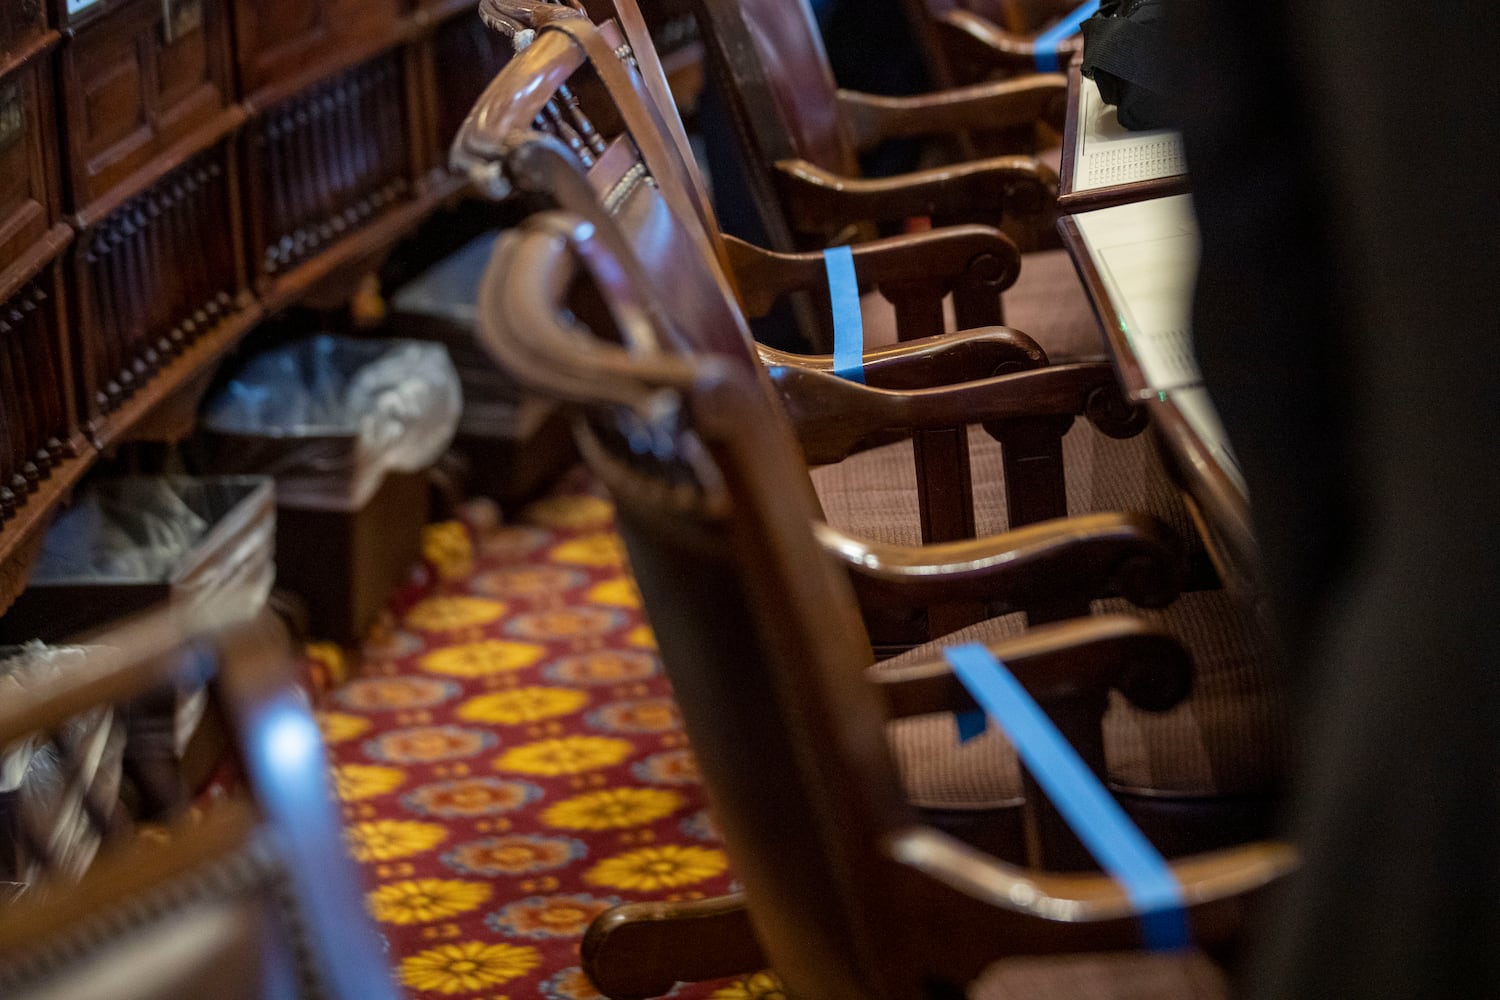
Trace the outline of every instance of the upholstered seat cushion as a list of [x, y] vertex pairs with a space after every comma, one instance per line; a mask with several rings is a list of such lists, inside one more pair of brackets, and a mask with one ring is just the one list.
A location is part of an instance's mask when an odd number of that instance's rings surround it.
[[[1101, 434], [1085, 419], [1078, 419], [1063, 440], [1069, 514], [1109, 511], [1142, 511], [1163, 519], [1189, 547], [1198, 545], [1196, 529], [1179, 493], [1168, 479], [1148, 434], [1118, 441]], [[900, 442], [855, 454], [839, 464], [812, 470], [812, 477], [828, 523], [858, 537], [890, 543], [915, 545], [921, 543], [915, 467], [910, 442]], [[969, 438], [977, 533], [981, 536], [1001, 532], [1008, 526], [1000, 445], [980, 428], [971, 428]]]
[[[1118, 790], [1146, 791], [1185, 798], [1264, 793], [1273, 789], [1284, 766], [1287, 745], [1282, 687], [1253, 615], [1220, 591], [1185, 594], [1163, 611], [1134, 610], [1122, 601], [1096, 601], [1096, 610], [1136, 613], [1176, 636], [1194, 656], [1194, 691], [1184, 703], [1163, 714], [1133, 709], [1114, 693], [1104, 721], [1105, 749], [1110, 782]], [[920, 807], [952, 810], [998, 808], [1019, 804], [1022, 796], [1019, 767], [1007, 740], [993, 725], [975, 740], [959, 745], [952, 715], [935, 715], [889, 723], [889, 737], [910, 800]], [[1002, 639], [1023, 630], [1019, 615], [982, 622], [878, 664], [876, 670], [940, 658], [942, 646]]]
[[1020, 273], [1015, 283], [1002, 297], [1006, 325], [1032, 336], [1054, 362], [1106, 356], [1106, 344], [1094, 313], [1067, 250], [1056, 249], [1028, 253], [1023, 256]]
[[[1025, 254], [1017, 282], [1002, 297], [1006, 325], [1025, 333], [1036, 341], [1053, 361], [1073, 361], [1106, 356], [1106, 346], [1096, 318], [1083, 291], [1070, 258], [1065, 250], [1047, 250]], [[898, 340], [894, 308], [879, 292], [869, 292], [860, 297], [864, 343], [868, 347], [888, 345]], [[947, 330], [956, 329], [950, 299], [944, 314]]]
[[993, 964], [966, 991], [970, 1000], [1158, 1000], [1227, 1000], [1230, 994], [1226, 974], [1202, 953], [1193, 951], [1178, 954], [1118, 953], [1012, 958]]

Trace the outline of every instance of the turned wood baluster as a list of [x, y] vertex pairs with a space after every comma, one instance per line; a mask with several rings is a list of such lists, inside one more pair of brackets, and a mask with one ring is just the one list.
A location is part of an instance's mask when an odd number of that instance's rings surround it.
[[194, 215], [197, 224], [211, 233], [213, 238], [205, 244], [216, 248], [214, 258], [205, 257], [203, 261], [205, 287], [211, 291], [213, 301], [221, 310], [228, 311], [234, 306], [234, 294], [237, 288], [235, 250], [223, 242], [220, 236], [230, 224], [230, 220], [237, 207], [230, 204], [231, 181], [224, 165], [210, 161], [205, 168], [205, 177], [202, 188], [203, 208]]
[[331, 146], [337, 139], [330, 126], [329, 114], [331, 103], [326, 88], [309, 95], [306, 103], [310, 138], [319, 199], [319, 207], [316, 226], [321, 245], [331, 242], [339, 235], [332, 222], [339, 216], [343, 193], [336, 156]]
[[607, 147], [607, 143], [582, 108], [578, 99], [569, 87], [562, 85], [558, 87], [558, 96], [561, 100], [569, 118], [590, 149], [596, 157], [603, 154]]
[[148, 278], [146, 305], [150, 311], [134, 350], [139, 364], [144, 371], [143, 382], [159, 369], [164, 359], [156, 347], [156, 335], [174, 321], [171, 311], [178, 302], [171, 289], [176, 268], [167, 264], [176, 254], [162, 243], [162, 207], [158, 193], [154, 189], [140, 198], [142, 263]]
[[593, 166], [594, 158], [579, 132], [569, 123], [557, 98], [553, 98], [543, 107], [543, 113], [551, 125], [549, 131], [558, 136], [578, 158], [585, 167]]
[[87, 280], [94, 303], [95, 330], [86, 329], [81, 361], [90, 371], [95, 394], [94, 405], [102, 412], [109, 411], [118, 392], [113, 361], [112, 338], [106, 331], [116, 321], [117, 311], [113, 304], [113, 266], [110, 259], [117, 250], [113, 240], [114, 227], [106, 222], [90, 236], [84, 237], [88, 241], [83, 257], [87, 273]]
[[339, 79], [329, 94], [330, 110], [329, 114], [330, 128], [335, 147], [338, 186], [340, 197], [334, 221], [336, 231], [342, 232], [357, 222], [357, 213], [350, 212], [351, 196], [358, 188], [360, 180], [355, 151], [355, 125], [350, 116], [351, 97], [349, 84], [346, 79]]
[[[167, 246], [177, 248], [169, 259], [175, 264], [170, 268], [178, 285], [179, 302], [191, 307], [198, 303], [196, 275], [204, 253], [197, 251], [201, 244], [190, 241], [192, 235], [187, 218], [190, 207], [189, 194], [183, 181], [191, 172], [191, 165], [175, 171], [162, 185], [162, 197], [164, 206], [163, 233]], [[183, 327], [191, 321], [191, 313], [171, 317], [168, 328], [160, 332], [155, 343], [163, 359], [175, 356], [185, 347], [187, 331]]]
[[[17, 407], [24, 388], [16, 380], [7, 363], [8, 351], [0, 344], [0, 446], [4, 447], [0, 455], [0, 517], [12, 517], [25, 495], [25, 480], [19, 473], [20, 460], [25, 453], [25, 444], [21, 437]], [[0, 339], [8, 339], [14, 334], [9, 325], [0, 315]]]
[[18, 495], [34, 492], [40, 480], [40, 473], [32, 457], [40, 440], [38, 430], [39, 416], [36, 410], [36, 402], [27, 384], [21, 341], [24, 334], [24, 318], [18, 307], [20, 296], [7, 303], [0, 321], [5, 327], [0, 333], [3, 344], [3, 359], [6, 369], [4, 381], [20, 389], [15, 400], [16, 442], [19, 446], [15, 453], [18, 469], [11, 481]]
[[264, 235], [266, 246], [261, 248], [262, 254], [260, 265], [263, 273], [275, 273], [285, 265], [290, 245], [284, 237], [284, 221], [289, 211], [286, 188], [282, 180], [283, 141], [282, 116], [272, 112], [252, 141], [263, 165], [262, 173], [265, 180], [265, 199], [266, 229]]
[[[196, 246], [212, 246], [215, 242], [211, 237], [211, 231], [216, 228], [214, 220], [224, 218], [219, 210], [222, 169], [216, 162], [198, 166], [191, 172], [192, 188], [192, 199], [185, 207], [182, 217]], [[192, 322], [195, 336], [201, 336], [212, 324], [219, 312], [214, 297], [219, 285], [214, 280], [211, 260], [205, 255], [196, 256], [192, 273], [192, 293], [188, 301], [193, 307]]]
[[287, 232], [292, 240], [290, 264], [299, 263], [310, 250], [308, 233], [305, 228], [307, 220], [315, 213], [315, 192], [311, 183], [307, 181], [310, 170], [310, 158], [306, 149], [307, 138], [302, 123], [306, 115], [299, 115], [299, 109], [294, 104], [288, 107], [285, 126], [287, 155], [286, 169], [283, 179], [291, 196], [292, 211], [287, 220]]
[[39, 283], [27, 300], [27, 308], [34, 310], [35, 335], [32, 339], [32, 350], [35, 361], [33, 369], [38, 378], [32, 385], [41, 387], [46, 413], [45, 431], [49, 434], [43, 445], [45, 455], [53, 464], [68, 455], [69, 447], [65, 440], [71, 422], [63, 380], [66, 376], [57, 356], [56, 329], [53, 318], [54, 314], [47, 307], [51, 297]]
[[374, 172], [374, 154], [370, 144], [372, 140], [364, 123], [363, 115], [366, 109], [366, 88], [362, 78], [345, 79], [342, 85], [345, 92], [345, 113], [351, 153], [351, 200], [346, 209], [352, 224], [357, 224], [361, 217], [360, 206], [371, 192], [371, 177]]
[[144, 220], [129, 205], [121, 210], [123, 239], [119, 260], [123, 267], [124, 279], [116, 288], [116, 294], [126, 307], [122, 321], [118, 328], [120, 356], [122, 366], [120, 376], [121, 387], [126, 396], [133, 394], [144, 380], [145, 369], [135, 350], [149, 321], [146, 297], [149, 279], [143, 260]]

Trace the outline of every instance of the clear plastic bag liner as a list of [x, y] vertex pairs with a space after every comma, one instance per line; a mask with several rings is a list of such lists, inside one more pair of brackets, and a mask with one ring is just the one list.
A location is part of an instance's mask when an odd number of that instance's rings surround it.
[[[212, 611], [216, 620], [252, 617], [266, 602], [274, 581], [274, 513], [270, 504], [271, 485], [264, 477], [131, 477], [94, 482], [58, 517], [46, 537], [30, 584], [170, 582], [180, 609], [193, 612]], [[195, 560], [195, 549], [212, 543], [210, 535], [222, 532], [230, 537], [210, 561]], [[190, 577], [184, 577], [180, 568], [191, 558], [200, 563]]]
[[[125, 742], [125, 728], [112, 710], [100, 707], [71, 720], [58, 732], [59, 747], [37, 737], [0, 749], [0, 880], [28, 883], [38, 877], [40, 864], [24, 847], [23, 829], [33, 841], [42, 844], [51, 860], [50, 872], [62, 878], [77, 878], [87, 869], [100, 845], [101, 835], [87, 817], [83, 798], [87, 793], [106, 814], [118, 803]], [[50, 681], [82, 661], [88, 653], [83, 647], [49, 647], [31, 642], [0, 660], [0, 698], [10, 697]]]
[[112, 483], [87, 490], [73, 506], [62, 511], [44, 539], [42, 554], [32, 577], [33, 583], [67, 580], [163, 580], [169, 577], [173, 568], [207, 532], [210, 523], [190, 506], [169, 481], [163, 480], [134, 480], [126, 489]]
[[234, 453], [213, 455], [209, 461], [222, 471], [251, 472], [275, 476], [279, 503], [302, 508], [356, 510], [366, 505], [388, 471], [417, 471], [433, 464], [451, 442], [463, 407], [459, 377], [442, 345], [406, 340], [370, 340], [318, 335], [257, 356], [245, 365], [223, 391], [208, 402], [201, 424], [210, 432], [238, 438], [218, 446]]

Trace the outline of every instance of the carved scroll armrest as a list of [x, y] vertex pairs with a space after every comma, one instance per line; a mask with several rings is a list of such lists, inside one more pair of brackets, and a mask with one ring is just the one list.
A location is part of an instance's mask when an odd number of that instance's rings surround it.
[[[1014, 283], [1021, 267], [1021, 256], [1013, 241], [992, 226], [965, 225], [863, 242], [850, 247], [856, 276], [862, 287], [875, 286], [896, 302], [904, 290], [918, 288], [937, 300], [961, 288], [971, 290], [989, 289], [996, 296]], [[726, 236], [726, 253], [738, 280], [745, 309], [753, 317], [767, 314], [778, 298], [794, 291], [821, 290], [828, 286], [823, 253], [778, 253]]]
[[[924, 944], [939, 953], [927, 961], [940, 963], [960, 976], [972, 974], [1006, 954], [1131, 951], [1141, 947], [1141, 932], [1134, 904], [1118, 882], [1104, 874], [1042, 872], [1005, 863], [930, 827], [912, 827], [888, 839], [887, 850], [892, 859], [923, 879], [913, 891], [933, 923]], [[1207, 949], [1230, 944], [1240, 935], [1260, 895], [1292, 872], [1299, 862], [1296, 850], [1286, 843], [1265, 841], [1178, 859], [1169, 865], [1181, 891], [1194, 943]], [[1001, 944], [981, 955], [961, 954], [975, 940], [1018, 943], [1009, 953]], [[963, 928], [963, 934], [945, 935], [944, 927]]]
[[928, 169], [885, 178], [858, 178], [837, 174], [799, 158], [775, 163], [775, 174], [796, 225], [808, 233], [835, 233], [852, 224], [869, 221], [890, 222], [923, 216], [992, 224], [1005, 215], [1036, 217], [1054, 213], [1058, 181], [1054, 172], [1039, 160], [1028, 156], [1002, 156]]
[[[921, 389], [983, 379], [1044, 366], [1048, 361], [1040, 346], [1025, 333], [1006, 327], [986, 327], [885, 346], [865, 351], [862, 356], [865, 385], [885, 389]], [[761, 344], [756, 347], [763, 363], [772, 368], [795, 368], [822, 376], [832, 376], [836, 368], [833, 355], [805, 355], [789, 353]]]
[[999, 614], [1062, 598], [1123, 596], [1139, 606], [1162, 606], [1176, 596], [1181, 582], [1183, 562], [1180, 543], [1169, 528], [1151, 516], [1138, 513], [1101, 513], [1054, 519], [981, 538], [921, 546], [894, 545], [855, 538], [822, 523], [814, 530], [821, 546], [845, 566], [862, 607], [920, 608], [953, 601], [985, 601]]
[[839, 110], [859, 149], [865, 152], [892, 138], [939, 135], [1026, 125], [1041, 121], [1061, 130], [1065, 110], [1066, 76], [1050, 72], [950, 89], [915, 96], [891, 97], [839, 89], [837, 96]]
[[1104, 361], [1055, 365], [937, 388], [902, 390], [875, 388], [802, 366], [773, 366], [769, 374], [781, 395], [809, 464], [818, 465], [841, 461], [867, 441], [890, 438], [892, 432], [982, 424], [1002, 426], [1008, 421], [1042, 417], [1068, 418], [1085, 414], [1109, 434], [1116, 430], [1119, 392], [1112, 367]]
[[[941, 42], [967, 59], [989, 69], [1006, 73], [1027, 73], [1035, 71], [1037, 47], [1032, 37], [1007, 31], [989, 20], [966, 10], [954, 9], [933, 19]], [[1057, 65], [1064, 68], [1082, 48], [1082, 37], [1076, 35], [1059, 43], [1057, 50]]]

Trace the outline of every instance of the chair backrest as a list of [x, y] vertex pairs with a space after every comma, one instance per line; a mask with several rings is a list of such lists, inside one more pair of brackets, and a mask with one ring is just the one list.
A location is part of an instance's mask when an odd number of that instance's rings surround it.
[[[1078, 5], [1074, 0], [904, 0], [910, 18], [916, 25], [936, 78], [945, 86], [957, 86], [986, 79], [1034, 71], [1036, 55], [1035, 36]], [[1081, 40], [1076, 36], [1058, 42], [1056, 64], [1065, 67], [1072, 54], [1081, 49]]]
[[[482, 343], [517, 381], [573, 405], [580, 451], [615, 500], [620, 530], [726, 845], [745, 890], [759, 941], [793, 996], [925, 998], [941, 985], [957, 986], [999, 955], [1079, 946], [1132, 947], [1135, 937], [1127, 904], [1086, 929], [1061, 925], [1039, 936], [1026, 926], [1033, 921], [954, 890], [957, 871], [1007, 897], [1015, 871], [972, 852], [922, 824], [904, 798], [884, 732], [892, 702], [867, 679], [871, 650], [846, 575], [814, 539], [812, 502], [784, 485], [802, 469], [795, 442], [750, 372], [723, 359], [675, 355], [670, 320], [611, 250], [596, 224], [562, 212], [543, 212], [500, 238], [480, 295]], [[1143, 658], [1121, 657], [1117, 679], [1133, 702], [1164, 707], [1185, 691], [1186, 657], [1163, 638]], [[575, 303], [584, 289], [603, 307], [586, 326]]]
[[[207, 996], [236, 1000], [325, 997], [341, 1000], [393, 1000], [397, 995], [342, 838], [317, 725], [294, 679], [292, 646], [284, 625], [271, 614], [197, 638], [185, 638], [179, 618], [162, 613], [122, 625], [92, 639], [66, 669], [32, 677], [0, 702], [0, 747], [8, 777], [20, 773], [22, 807], [7, 817], [15, 832], [16, 873], [26, 881], [18, 898], [0, 908], [0, 994], [11, 1000], [119, 997], [124, 982], [142, 1000], [185, 1000]], [[190, 812], [192, 788], [167, 788], [175, 774], [126, 766], [100, 781], [101, 733], [122, 732], [128, 761], [135, 713], [154, 703], [175, 701], [179, 692], [201, 692], [207, 703], [199, 732], [224, 737], [217, 745], [244, 787]], [[78, 825], [90, 830], [91, 857], [73, 865], [56, 850], [58, 843], [76, 842]], [[53, 781], [36, 773], [41, 753], [50, 752]], [[147, 826], [136, 821], [140, 811], [165, 804]]]
[[[587, 221], [546, 213], [501, 240], [480, 298], [483, 343], [517, 379], [580, 406], [579, 447], [616, 502], [621, 531], [705, 781], [714, 791], [716, 818], [748, 893], [784, 918], [761, 933], [779, 968], [799, 982], [816, 984], [810, 995], [862, 995], [863, 966], [879, 967], [888, 957], [868, 952], [853, 932], [883, 865], [866, 830], [911, 822], [883, 743], [880, 704], [859, 677], [873, 657], [847, 582], [812, 540], [812, 500], [785, 483], [805, 475], [789, 431], [747, 369], [720, 359], [690, 361], [663, 348], [675, 335], [659, 327], [648, 292], [633, 285]], [[610, 307], [591, 340], [562, 326], [580, 260]]]

